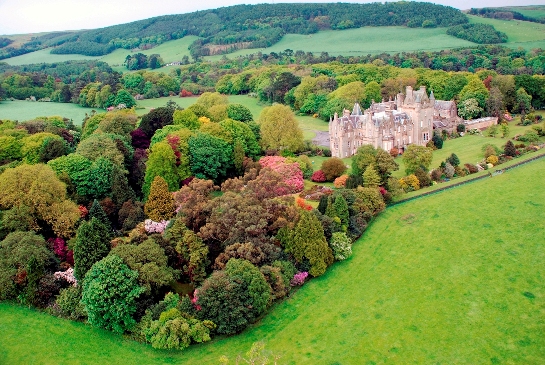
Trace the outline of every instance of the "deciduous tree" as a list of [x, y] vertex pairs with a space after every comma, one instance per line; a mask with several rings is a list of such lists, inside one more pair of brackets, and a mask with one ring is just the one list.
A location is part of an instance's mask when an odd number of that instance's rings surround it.
[[261, 112], [258, 122], [261, 129], [261, 143], [264, 149], [268, 149], [287, 150], [291, 152], [297, 152], [303, 148], [303, 134], [293, 113], [289, 107], [280, 104], [276, 104], [266, 108]]
[[136, 300], [145, 290], [137, 284], [138, 273], [132, 270], [125, 264], [121, 258], [115, 255], [111, 255], [94, 264], [83, 282], [82, 302], [85, 306], [89, 321], [92, 325], [106, 329], [118, 333], [122, 333], [132, 328], [136, 322], [132, 316], [136, 310]]

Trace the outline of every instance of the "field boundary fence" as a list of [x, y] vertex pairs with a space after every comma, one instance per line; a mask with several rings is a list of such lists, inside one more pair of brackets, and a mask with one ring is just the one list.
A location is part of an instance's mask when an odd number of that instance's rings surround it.
[[474, 182], [480, 180], [487, 178], [496, 176], [504, 173], [515, 168], [545, 157], [545, 153], [533, 157], [504, 168], [496, 170], [487, 174], [476, 177], [462, 181], [458, 183], [447, 186], [428, 192], [415, 196], [400, 200], [390, 204], [389, 206], [393, 206], [411, 201], [417, 199], [424, 197], [442, 192], [446, 190], [450, 189]]

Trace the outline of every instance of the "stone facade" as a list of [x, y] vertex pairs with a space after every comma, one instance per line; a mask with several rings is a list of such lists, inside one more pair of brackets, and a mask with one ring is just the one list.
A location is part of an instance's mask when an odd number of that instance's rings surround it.
[[370, 144], [388, 151], [394, 147], [403, 149], [410, 144], [426, 145], [432, 137], [434, 129], [441, 130], [445, 129], [450, 132], [456, 129], [457, 124], [462, 123], [462, 119], [458, 117], [456, 104], [452, 101], [435, 100], [433, 92], [428, 96], [425, 85], [414, 91], [409, 85], [405, 94], [398, 94], [394, 100], [378, 103], [372, 103], [369, 109], [362, 112], [360, 105], [356, 103], [352, 111], [344, 110], [342, 117], [336, 113], [329, 123], [330, 147], [333, 156], [343, 158], [354, 155], [359, 147], [366, 144]]

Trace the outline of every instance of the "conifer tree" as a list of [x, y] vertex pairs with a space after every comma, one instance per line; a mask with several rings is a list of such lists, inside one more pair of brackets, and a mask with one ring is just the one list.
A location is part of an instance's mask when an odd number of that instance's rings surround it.
[[348, 205], [345, 198], [341, 195], [338, 195], [335, 199], [334, 204], [333, 204], [336, 214], [336, 216], [340, 218], [342, 226], [346, 229], [348, 227], [349, 223], [349, 212]]
[[156, 222], [159, 222], [164, 220], [168, 220], [174, 216], [175, 210], [174, 198], [169, 191], [167, 182], [160, 176], [156, 176], [152, 182], [148, 199], [144, 207], [144, 211], [147, 217]]
[[517, 153], [517, 150], [511, 140], [508, 140], [504, 148], [504, 153], [506, 156], [515, 157], [516, 157]]
[[95, 218], [100, 222], [110, 227], [110, 223], [109, 219], [107, 215], [100, 204], [97, 200], [98, 199], [94, 199], [93, 203], [89, 211], [88, 217], [90, 221], [90, 219]]
[[177, 190], [179, 187], [180, 178], [176, 164], [176, 156], [171, 146], [165, 141], [154, 144], [146, 164], [146, 170], [143, 189], [144, 197], [148, 197], [151, 187], [151, 185], [156, 176], [161, 176], [167, 183], [170, 190], [173, 191]]
[[301, 211], [300, 218], [293, 230], [288, 233], [284, 239], [285, 251], [292, 254], [298, 263], [302, 263], [306, 258], [310, 264], [310, 268], [309, 273], [315, 277], [324, 274], [327, 268], [333, 261], [333, 256], [332, 251], [329, 247], [326, 240], [323, 229], [316, 215], [311, 212], [305, 211]]
[[88, 270], [97, 262], [108, 255], [111, 247], [110, 243], [111, 237], [111, 229], [105, 224], [94, 217], [90, 221], [82, 223], [78, 229], [77, 233], [76, 242], [74, 249], [74, 274], [78, 280], [82, 280], [85, 276]]
[[381, 181], [380, 177], [376, 171], [375, 166], [374, 164], [371, 164], [366, 167], [364, 174], [363, 172], [364, 187], [378, 187], [378, 186], [381, 182]]
[[450, 163], [453, 167], [459, 166], [460, 162], [460, 161], [457, 155], [453, 153], [448, 157], [446, 162]]

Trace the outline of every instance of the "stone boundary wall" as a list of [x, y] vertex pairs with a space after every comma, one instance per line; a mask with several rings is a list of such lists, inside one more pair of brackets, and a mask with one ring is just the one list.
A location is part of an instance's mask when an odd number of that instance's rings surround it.
[[423, 194], [400, 200], [387, 206], [393, 206], [427, 196], [447, 190], [456, 187], [497, 175], [512, 169], [523, 165], [541, 158], [545, 158], [545, 153], [539, 155], [512, 165], [503, 169], [499, 169], [491, 173], [465, 180], [458, 183], [434, 190]]

